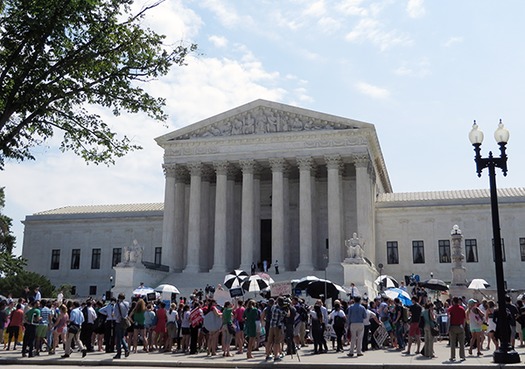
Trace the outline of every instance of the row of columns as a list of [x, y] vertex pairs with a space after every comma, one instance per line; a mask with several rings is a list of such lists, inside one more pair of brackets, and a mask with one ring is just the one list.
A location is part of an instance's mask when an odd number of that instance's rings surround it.
[[[164, 264], [168, 264], [172, 270], [191, 272], [206, 271], [204, 266], [200, 265], [201, 253], [212, 251], [203, 249], [202, 235], [206, 230], [202, 228], [203, 213], [202, 202], [203, 164], [198, 162], [181, 165], [164, 165], [166, 180], [164, 212], [163, 241]], [[225, 161], [213, 163], [216, 184], [212, 272], [227, 272], [228, 260], [233, 255], [228, 255], [228, 215], [232, 210], [230, 201], [233, 190], [232, 165]], [[315, 163], [313, 157], [298, 157], [296, 160], [299, 171], [299, 263], [297, 270], [310, 271], [314, 269], [314, 250], [313, 237], [314, 225], [312, 196], [315, 192]], [[281, 271], [286, 268], [285, 250], [288, 244], [287, 236], [288, 208], [288, 173], [290, 166], [284, 158], [269, 159], [272, 175], [272, 259], [279, 260]], [[260, 199], [256, 194], [256, 174], [259, 164], [254, 160], [240, 160], [238, 164], [242, 172], [241, 217], [241, 243], [240, 268], [249, 270], [251, 264], [256, 258], [255, 250], [256, 240], [256, 210]], [[343, 162], [339, 154], [324, 157], [327, 167], [328, 207], [328, 236], [330, 245], [328, 253], [328, 267], [340, 266], [343, 244], [342, 172]], [[366, 166], [360, 162], [356, 167], [357, 184], [358, 232], [369, 240], [373, 237], [369, 229], [373, 220], [373, 208], [370, 196], [372, 183]], [[184, 226], [184, 216], [186, 209], [185, 188], [188, 172], [190, 176], [187, 227]], [[181, 257], [186, 254], [186, 261]]]

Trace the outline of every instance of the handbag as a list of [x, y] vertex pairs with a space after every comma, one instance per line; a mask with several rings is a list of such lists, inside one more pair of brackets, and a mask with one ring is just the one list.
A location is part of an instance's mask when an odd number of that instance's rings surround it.
[[80, 326], [76, 325], [78, 324], [70, 323], [67, 327], [67, 332], [75, 335], [76, 334], [80, 331]]
[[233, 324], [233, 323], [229, 322], [231, 323], [227, 323], [227, 327], [229, 334], [234, 335], [236, 334], [236, 330]]
[[117, 303], [117, 305], [121, 319], [120, 323], [121, 327], [123, 330], [127, 330], [131, 325], [132, 324], [128, 317], [123, 317], [122, 314], [120, 306], [120, 303]]
[[430, 331], [432, 336], [439, 336], [440, 332], [438, 327], [434, 326], [433, 328], [432, 326]]

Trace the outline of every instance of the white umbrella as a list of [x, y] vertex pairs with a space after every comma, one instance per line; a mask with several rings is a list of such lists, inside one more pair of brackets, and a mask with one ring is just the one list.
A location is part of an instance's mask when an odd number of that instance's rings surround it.
[[412, 305], [411, 296], [405, 291], [399, 288], [391, 288], [384, 291], [384, 294], [391, 299], [393, 299], [398, 298], [403, 304], [404, 305]]
[[133, 295], [138, 296], [145, 296], [149, 293], [152, 293], [156, 291], [153, 288], [149, 287], [140, 287], [132, 291]]
[[250, 292], [260, 292], [260, 291], [265, 289], [265, 288], [269, 287], [270, 283], [265, 279], [257, 275], [251, 275], [251, 276], [243, 281], [241, 285], [244, 290]]
[[383, 287], [386, 288], [399, 287], [399, 283], [392, 277], [388, 275], [380, 275], [377, 279], [376, 277], [375, 283], [378, 285], [382, 283]]
[[468, 289], [485, 289], [491, 285], [485, 280], [483, 279], [473, 279], [470, 284], [469, 283]]
[[153, 289], [157, 292], [162, 293], [173, 293], [180, 294], [180, 291], [175, 286], [168, 284], [162, 284]]
[[233, 288], [240, 287], [242, 282], [247, 278], [249, 277], [248, 273], [243, 270], [237, 269], [231, 272], [225, 276], [224, 280], [223, 285], [229, 289]]

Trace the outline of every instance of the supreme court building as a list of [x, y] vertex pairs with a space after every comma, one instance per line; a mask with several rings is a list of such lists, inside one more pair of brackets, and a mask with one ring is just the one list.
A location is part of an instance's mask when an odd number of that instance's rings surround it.
[[[451, 259], [450, 230], [457, 223], [465, 236], [465, 253], [469, 278], [485, 278], [495, 286], [490, 221], [490, 204], [488, 191], [450, 191], [395, 194], [392, 189], [374, 125], [367, 123], [264, 100], [257, 100], [159, 137], [155, 140], [164, 149], [163, 168], [165, 176], [164, 204], [102, 205], [56, 209], [26, 216], [23, 255], [29, 259], [29, 268], [47, 276], [56, 284], [67, 278], [76, 286], [80, 296], [97, 294], [108, 287], [107, 277], [122, 260], [124, 250], [132, 245], [140, 245], [140, 257], [147, 266], [159, 266], [163, 274], [150, 274], [148, 284], [168, 282], [176, 284], [188, 279], [197, 284], [201, 275], [216, 278], [236, 268], [249, 271], [252, 263], [277, 263], [285, 278], [300, 277], [326, 270], [327, 278], [343, 284], [342, 262], [348, 254], [344, 243], [357, 232], [367, 261], [371, 266], [384, 265], [383, 272], [401, 279], [405, 275], [414, 273], [426, 276], [431, 272], [438, 278], [450, 280]], [[525, 189], [500, 190], [500, 208], [504, 241], [506, 248], [506, 275], [509, 288], [522, 288], [520, 272], [525, 261]]]

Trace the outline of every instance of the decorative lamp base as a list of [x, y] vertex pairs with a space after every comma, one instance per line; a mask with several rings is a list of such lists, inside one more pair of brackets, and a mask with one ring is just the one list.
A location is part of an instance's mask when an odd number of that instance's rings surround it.
[[495, 350], [493, 354], [493, 358], [495, 363], [504, 364], [511, 364], [520, 363], [520, 356], [515, 350], [503, 351], [499, 349]]

